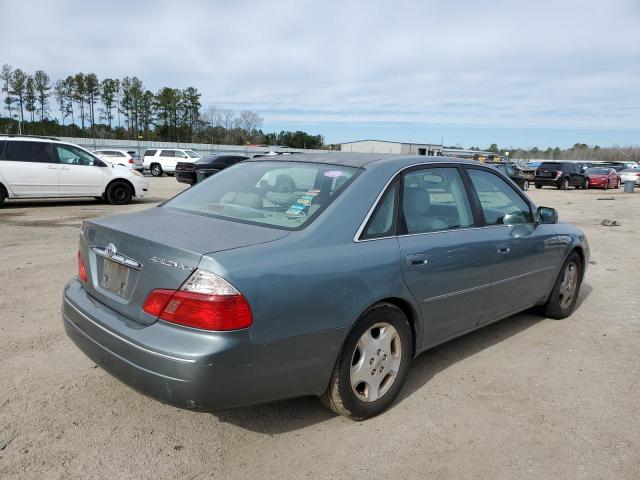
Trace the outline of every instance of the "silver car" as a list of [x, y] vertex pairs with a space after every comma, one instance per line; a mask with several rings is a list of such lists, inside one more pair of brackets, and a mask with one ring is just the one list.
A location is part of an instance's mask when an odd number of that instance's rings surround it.
[[413, 357], [434, 346], [536, 305], [546, 317], [566, 318], [574, 309], [590, 253], [585, 235], [573, 225], [558, 223], [555, 209], [537, 206], [508, 178], [497, 170], [474, 162], [434, 158], [328, 153], [246, 161], [230, 167], [151, 210], [85, 221], [81, 230], [78, 256], [78, 275], [65, 286], [62, 311], [66, 333], [94, 362], [133, 388], [156, 399], [184, 408], [214, 410], [307, 395], [318, 395], [331, 410], [354, 419], [370, 418], [390, 405], [401, 387]]

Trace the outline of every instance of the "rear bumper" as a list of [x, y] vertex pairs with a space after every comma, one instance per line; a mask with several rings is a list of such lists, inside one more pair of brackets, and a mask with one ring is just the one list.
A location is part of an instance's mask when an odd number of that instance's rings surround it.
[[196, 182], [196, 176], [195, 172], [190, 172], [176, 171], [176, 178], [178, 182], [185, 183], [191, 185], [195, 184]]
[[554, 186], [556, 187], [560, 185], [560, 179], [547, 177], [535, 177], [533, 182], [537, 185], [550, 186]]
[[338, 352], [347, 331], [336, 330], [298, 337], [258, 346], [251, 344], [249, 330], [229, 332], [209, 332], [182, 327], [159, 321], [151, 325], [143, 325], [120, 315], [88, 295], [78, 280], [74, 278], [64, 289], [62, 314], [65, 331], [77, 347], [99, 366], [118, 379], [138, 391], [164, 403], [191, 410], [218, 410], [305, 395], [319, 395], [325, 389]]

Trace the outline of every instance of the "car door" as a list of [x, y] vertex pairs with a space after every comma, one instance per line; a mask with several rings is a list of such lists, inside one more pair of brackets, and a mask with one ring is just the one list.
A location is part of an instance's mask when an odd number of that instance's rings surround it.
[[510, 315], [532, 306], [547, 297], [554, 282], [564, 245], [558, 238], [552, 225], [534, 223], [534, 212], [530, 203], [499, 174], [475, 167], [466, 167], [477, 202], [484, 221], [486, 238], [490, 243], [491, 262], [493, 266], [489, 299], [485, 308], [483, 323]]
[[405, 282], [420, 306], [424, 327], [424, 347], [438, 343], [474, 328], [480, 320], [490, 286], [492, 269], [489, 246], [483, 238], [483, 232], [477, 224], [460, 170], [454, 166], [420, 167], [407, 171], [401, 178], [400, 234], [398, 238]]
[[59, 179], [59, 194], [62, 196], [101, 196], [104, 190], [105, 175], [103, 169], [106, 168], [96, 164], [96, 159], [87, 152], [75, 146], [60, 144], [54, 144], [54, 149], [56, 153], [60, 164]]
[[567, 171], [569, 172], [570, 180], [570, 185], [576, 187], [580, 187], [583, 185], [585, 177], [581, 172], [580, 168], [576, 164], [568, 163], [567, 166]]
[[160, 150], [160, 154], [158, 159], [163, 169], [164, 170], [174, 172], [177, 161], [176, 156], [176, 152], [173, 150], [165, 150]]
[[58, 168], [57, 159], [53, 153], [50, 142], [14, 140], [6, 140], [4, 155], [1, 163], [2, 174], [10, 189], [16, 197], [27, 197], [56, 196], [58, 192]]

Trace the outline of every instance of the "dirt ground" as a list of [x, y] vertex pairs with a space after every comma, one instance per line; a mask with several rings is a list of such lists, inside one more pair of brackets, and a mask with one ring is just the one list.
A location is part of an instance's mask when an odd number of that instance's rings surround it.
[[[160, 404], [131, 390], [98, 368], [75, 347], [64, 333], [60, 316], [61, 294], [64, 283], [76, 274], [77, 239], [81, 220], [111, 213], [147, 209], [182, 189], [173, 178], [152, 178], [150, 198], [122, 208], [89, 201], [8, 202], [0, 211], [0, 445], [16, 431], [17, 435], [0, 453], [0, 479], [81, 479], [326, 478], [368, 478], [623, 479], [640, 479], [640, 220], [640, 193], [625, 194], [619, 191], [533, 190], [529, 193], [538, 204], [558, 208], [561, 220], [574, 222], [587, 233], [593, 254], [576, 312], [567, 320], [553, 321], [525, 312], [429, 351], [415, 361], [403, 391], [391, 409], [376, 418], [358, 424], [329, 414], [314, 397], [213, 414], [188, 412]], [[601, 226], [604, 219], [620, 221], [621, 226]]]

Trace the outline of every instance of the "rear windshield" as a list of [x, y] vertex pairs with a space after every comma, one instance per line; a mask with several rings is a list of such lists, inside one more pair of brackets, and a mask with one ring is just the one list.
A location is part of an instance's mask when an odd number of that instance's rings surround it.
[[609, 173], [609, 169], [607, 168], [590, 168], [586, 170], [587, 175], [588, 174], [607, 174]]
[[354, 168], [332, 165], [291, 162], [263, 161], [242, 162], [226, 169], [189, 189], [163, 205], [163, 206], [213, 217], [291, 230], [301, 229], [321, 213], [355, 178], [361, 170]]
[[185, 150], [185, 153], [191, 158], [200, 158], [200, 155], [196, 152], [192, 150]]
[[560, 170], [562, 169], [562, 164], [560, 163], [548, 162], [544, 162], [540, 164], [539, 168], [553, 169]]

